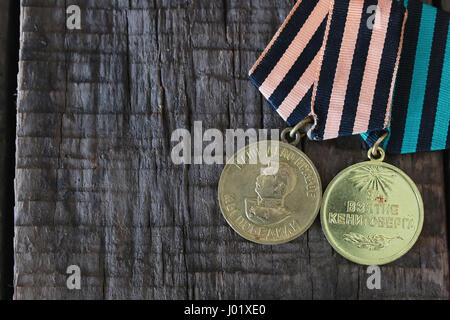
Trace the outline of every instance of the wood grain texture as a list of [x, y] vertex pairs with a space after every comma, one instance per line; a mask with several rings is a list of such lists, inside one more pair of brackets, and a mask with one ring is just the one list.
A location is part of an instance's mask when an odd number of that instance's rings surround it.
[[8, 261], [10, 253], [9, 242], [7, 238], [10, 234], [7, 230], [10, 219], [6, 216], [11, 213], [7, 209], [6, 201], [12, 200], [7, 198], [7, 190], [8, 186], [4, 183], [7, 178], [9, 166], [7, 164], [9, 158], [8, 154], [9, 146], [12, 142], [10, 140], [8, 126], [8, 108], [10, 107], [8, 93], [8, 67], [9, 41], [8, 41], [10, 2], [9, 0], [5, 0], [0, 2], [0, 179], [3, 183], [0, 186], [0, 300], [5, 299], [7, 294], [7, 287], [11, 285], [7, 268], [11, 267]]
[[441, 8], [448, 12], [450, 12], [450, 1], [448, 0], [442, 0], [440, 1], [441, 7]]
[[[203, 128], [284, 128], [283, 123], [248, 80], [247, 72], [295, 3], [291, 0], [216, 1], [204, 0], [72, 0], [82, 8], [82, 31], [66, 31], [65, 10], [68, 0], [22, 0], [20, 65], [18, 106], [15, 234], [15, 299], [311, 299], [432, 298], [445, 299], [449, 297], [449, 281], [443, 152], [389, 158], [389, 162], [402, 168], [418, 183], [426, 204], [426, 217], [423, 235], [413, 250], [397, 262], [382, 268], [382, 291], [368, 291], [366, 269], [346, 261], [334, 252], [326, 240], [317, 221], [306, 234], [292, 243], [270, 247], [253, 244], [242, 239], [228, 227], [219, 210], [216, 188], [222, 167], [204, 165], [178, 166], [172, 165], [170, 135], [175, 128], [192, 128], [194, 121], [203, 121]], [[340, 170], [365, 158], [359, 138], [355, 137], [320, 143], [305, 142], [304, 148], [318, 167], [325, 186]], [[69, 291], [66, 287], [66, 268], [74, 263], [82, 269], [82, 291]]]

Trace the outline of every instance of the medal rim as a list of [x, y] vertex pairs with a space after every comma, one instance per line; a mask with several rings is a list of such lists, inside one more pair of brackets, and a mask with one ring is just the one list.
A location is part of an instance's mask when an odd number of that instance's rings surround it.
[[[361, 265], [377, 265], [379, 266], [391, 263], [399, 259], [408, 253], [414, 246], [417, 242], [422, 232], [424, 223], [424, 206], [423, 199], [417, 186], [413, 180], [402, 170], [395, 166], [384, 162], [374, 161], [365, 161], [353, 165], [343, 170], [336, 175], [328, 185], [323, 195], [320, 213], [320, 218], [323, 232], [327, 240], [336, 252], [348, 260]], [[371, 260], [358, 257], [341, 248], [337, 240], [333, 239], [332, 235], [329, 229], [329, 224], [325, 222], [326, 220], [326, 209], [327, 205], [333, 185], [337, 183], [337, 181], [349, 171], [368, 164], [373, 165], [383, 166], [394, 171], [407, 181], [413, 192], [417, 200], [419, 209], [419, 219], [416, 230], [414, 235], [405, 247], [398, 252], [388, 257]]]
[[311, 221], [307, 224], [305, 226], [300, 233], [292, 237], [282, 241], [264, 242], [252, 239], [244, 235], [232, 224], [228, 220], [224, 212], [223, 208], [224, 206], [221, 199], [221, 190], [223, 190], [223, 186], [224, 182], [223, 178], [226, 170], [229, 165], [232, 166], [228, 162], [236, 157], [236, 155], [243, 151], [252, 146], [278, 140], [265, 140], [250, 144], [239, 150], [231, 157], [227, 161], [221, 173], [218, 185], [218, 195], [219, 207], [223, 217], [229, 226], [241, 237], [251, 242], [262, 245], [269, 246], [284, 244], [291, 242], [303, 235], [309, 230], [316, 220], [319, 214], [322, 205], [323, 197], [322, 181], [318, 171], [316, 167], [310, 158], [301, 150], [287, 143], [280, 141], [278, 141], [280, 148], [282, 146], [294, 151], [300, 154], [305, 161], [309, 164], [313, 171], [318, 182], [318, 186], [319, 194], [317, 206], [313, 215], [312, 216]]

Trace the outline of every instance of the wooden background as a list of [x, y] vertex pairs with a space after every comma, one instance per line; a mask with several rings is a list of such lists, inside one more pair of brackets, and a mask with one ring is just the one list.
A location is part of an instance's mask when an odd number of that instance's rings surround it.
[[[291, 243], [272, 247], [253, 244], [242, 239], [228, 227], [219, 210], [216, 189], [222, 166], [174, 166], [170, 159], [172, 131], [177, 128], [192, 129], [194, 121], [202, 121], [204, 128], [284, 128], [283, 123], [247, 79], [248, 71], [294, 4], [295, 0], [114, 0], [21, 0], [20, 51], [17, 108], [14, 232], [14, 299], [317, 299], [336, 298], [341, 299], [450, 298], [447, 209], [449, 198], [449, 153], [439, 152], [389, 157], [388, 161], [404, 170], [418, 185], [425, 202], [426, 214], [424, 230], [417, 245], [403, 258], [382, 268], [382, 290], [368, 291], [366, 268], [348, 262], [333, 251], [322, 233], [319, 219], [305, 235]], [[319, 143], [306, 141], [302, 147], [318, 168], [325, 187], [341, 169], [366, 158], [360, 138], [354, 137]], [[15, 111], [7, 101], [13, 97], [7, 86], [17, 80], [8, 77], [7, 67], [16, 62], [8, 54], [7, 34], [15, 34], [8, 27], [8, 5], [17, 1], [1, 0], [0, 10], [0, 180], [9, 175], [7, 160], [10, 119], [2, 114]], [[2, 237], [0, 261], [2, 289], [10, 286], [11, 270], [1, 259], [12, 261], [10, 238]], [[8, 235], [11, 195], [12, 184], [0, 186], [1, 195], [0, 225]], [[71, 3], [82, 7], [82, 30], [67, 31], [65, 10]], [[82, 290], [72, 292], [66, 288], [66, 267], [76, 264], [82, 269]], [[1, 296], [7, 299], [9, 290], [4, 289]], [[450, 0], [443, 4], [449, 9]]]
[[1, 180], [0, 189], [0, 299], [6, 299], [11, 297], [13, 293], [13, 262], [14, 210], [14, 199], [13, 182], [15, 169], [14, 166], [14, 156], [16, 107], [17, 69], [17, 57], [19, 42], [18, 36], [19, 24], [19, 5], [11, 5], [12, 1], [6, 0], [0, 2], [0, 182]]
[[[8, 92], [6, 87], [8, 82], [7, 75], [7, 46], [8, 44], [7, 33], [3, 31], [4, 32], [0, 32], [0, 181], [4, 180], [6, 172], [5, 168], [5, 161], [7, 137], [6, 128], [7, 121], [5, 115], [9, 106], [7, 104], [7, 96]], [[5, 296], [4, 288], [8, 280], [4, 270], [5, 270], [6, 250], [5, 238], [3, 235], [5, 232], [5, 218], [9, 213], [5, 212], [3, 205], [6, 201], [5, 196], [5, 186], [1, 184], [0, 189], [0, 246], [1, 250], [0, 255], [0, 298], [6, 297]], [[4, 2], [0, 2], [0, 30], [7, 30], [8, 26], [9, 6], [9, 1]]]

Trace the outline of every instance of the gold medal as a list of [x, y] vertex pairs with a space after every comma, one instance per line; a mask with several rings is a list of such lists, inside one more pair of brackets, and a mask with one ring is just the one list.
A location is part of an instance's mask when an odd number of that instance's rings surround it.
[[[424, 217], [423, 201], [418, 189], [414, 183], [404, 172], [393, 166], [382, 162], [385, 155], [384, 150], [378, 147], [369, 151], [369, 157], [371, 161], [360, 163], [347, 168], [336, 176], [329, 185], [325, 193], [321, 210], [321, 220], [323, 229], [327, 239], [336, 251], [349, 260], [362, 265], [382, 265], [392, 262], [407, 253], [417, 241], [422, 229]], [[377, 161], [373, 159], [373, 150], [377, 150], [381, 155]]]
[[[296, 148], [286, 143], [276, 141], [263, 141], [246, 147], [237, 152], [227, 163], [220, 178], [219, 187], [219, 202], [223, 215], [231, 227], [240, 235], [246, 239], [261, 244], [279, 244], [291, 241], [303, 234], [313, 223], [320, 209], [322, 188], [318, 173], [311, 161], [305, 154]], [[271, 156], [272, 160], [262, 163], [261, 158]], [[276, 150], [276, 158], [273, 150]], [[273, 149], [276, 144], [277, 148]]]

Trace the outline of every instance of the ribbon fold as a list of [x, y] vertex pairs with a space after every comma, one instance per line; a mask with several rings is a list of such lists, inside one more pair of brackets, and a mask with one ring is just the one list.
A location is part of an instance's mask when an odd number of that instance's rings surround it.
[[[311, 115], [315, 121], [308, 135], [311, 139], [322, 140], [351, 135], [362, 134], [369, 145], [373, 144], [384, 130], [390, 127], [393, 136], [389, 139], [388, 152], [401, 153], [430, 150], [448, 147], [448, 116], [450, 107], [448, 86], [450, 62], [445, 53], [448, 45], [448, 15], [431, 7], [412, 0], [408, 3], [409, 15], [402, 2], [389, 0], [299, 0], [283, 24], [249, 73], [251, 79], [288, 125], [292, 126]], [[419, 112], [415, 106], [422, 106], [427, 102], [435, 105], [434, 112]], [[414, 34], [414, 23], [420, 26]], [[421, 76], [427, 74], [425, 84]]]

